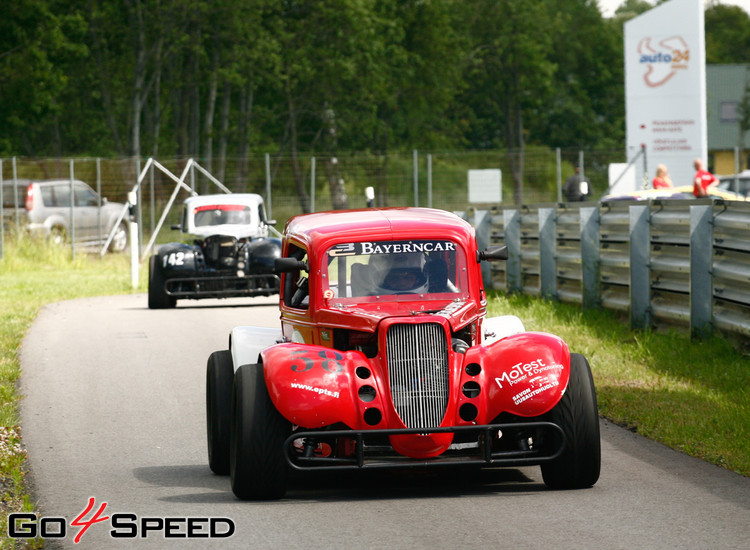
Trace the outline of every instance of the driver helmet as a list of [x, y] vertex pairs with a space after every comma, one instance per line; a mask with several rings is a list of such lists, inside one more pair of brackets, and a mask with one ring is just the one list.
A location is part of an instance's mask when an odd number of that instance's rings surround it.
[[392, 294], [404, 292], [409, 293], [427, 293], [428, 282], [424, 272], [426, 260], [424, 255], [420, 253], [403, 253], [399, 254], [382, 254], [370, 256], [369, 265], [373, 267], [372, 273], [376, 294]]

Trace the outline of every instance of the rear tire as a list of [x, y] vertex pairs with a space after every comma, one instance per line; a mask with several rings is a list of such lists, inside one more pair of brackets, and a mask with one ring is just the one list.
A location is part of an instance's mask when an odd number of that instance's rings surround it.
[[68, 239], [67, 231], [64, 227], [60, 226], [53, 226], [50, 230], [48, 237], [48, 241], [54, 246], [62, 246], [67, 243]]
[[231, 403], [232, 389], [234, 374], [231, 352], [227, 350], [212, 352], [207, 363], [206, 389], [207, 435], [209, 468], [217, 475], [229, 475], [229, 454]]
[[596, 395], [590, 368], [585, 356], [578, 354], [571, 354], [570, 377], [568, 388], [560, 401], [548, 414], [548, 420], [562, 427], [566, 438], [566, 445], [562, 454], [555, 460], [541, 465], [542, 477], [547, 486], [554, 489], [572, 489], [589, 487], [595, 484], [600, 475], [601, 455], [599, 423]]
[[232, 492], [240, 499], [270, 500], [282, 498], [286, 491], [288, 470], [283, 443], [291, 433], [291, 424], [275, 408], [268, 393], [265, 383], [262, 364], [242, 365], [235, 373], [232, 396], [232, 412], [230, 438], [230, 471]]
[[118, 227], [109, 246], [109, 251], [115, 253], [120, 253], [124, 252], [127, 248], [128, 242], [128, 229], [125, 223], [121, 223]]
[[158, 255], [152, 255], [149, 261], [149, 275], [148, 298], [148, 305], [149, 309], [166, 309], [175, 307], [176, 303], [176, 299], [169, 296], [166, 292], [165, 286], [166, 280], [159, 265], [159, 259]]

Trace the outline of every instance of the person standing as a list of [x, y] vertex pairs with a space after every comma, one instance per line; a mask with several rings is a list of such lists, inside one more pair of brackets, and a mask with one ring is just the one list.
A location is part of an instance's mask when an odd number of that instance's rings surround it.
[[703, 169], [703, 164], [702, 159], [696, 158], [694, 161], [694, 167], [696, 171], [693, 182], [693, 193], [695, 197], [699, 198], [708, 196], [708, 190], [719, 184], [718, 179], [708, 171]]
[[584, 175], [580, 175], [580, 165], [575, 165], [575, 173], [568, 177], [565, 182], [563, 188], [563, 192], [567, 201], [572, 202], [585, 201], [591, 196], [591, 187], [590, 180]]
[[669, 175], [666, 165], [662, 164], [658, 164], [656, 171], [656, 175], [653, 181], [653, 189], [664, 189], [673, 187], [673, 183]]

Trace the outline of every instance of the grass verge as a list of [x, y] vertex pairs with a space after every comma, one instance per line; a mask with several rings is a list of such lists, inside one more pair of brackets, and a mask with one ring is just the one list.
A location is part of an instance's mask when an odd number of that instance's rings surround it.
[[[18, 391], [17, 382], [20, 375], [19, 353], [22, 340], [42, 306], [57, 301], [82, 297], [128, 293], [132, 292], [128, 254], [106, 255], [76, 253], [74, 260], [70, 248], [53, 247], [42, 241], [24, 240], [22, 245], [11, 235], [6, 235], [4, 257], [0, 262], [0, 372], [0, 530], [0, 548], [43, 548], [41, 539], [15, 540], [6, 537], [8, 514], [14, 512], [34, 512], [34, 504], [30, 498], [25, 480], [25, 467], [26, 455], [22, 440], [22, 431], [19, 425], [19, 403], [22, 398]], [[145, 274], [141, 271], [141, 288], [144, 288]]]
[[579, 306], [547, 302], [525, 296], [506, 296], [492, 293], [488, 306], [491, 315], [514, 314], [522, 319], [527, 330], [548, 332], [563, 337], [572, 351], [584, 354], [590, 361], [596, 387], [600, 414], [614, 422], [671, 447], [750, 477], [750, 360], [742, 345], [717, 336], [701, 341], [692, 341], [685, 332], [675, 329], [660, 331], [631, 331], [628, 323], [609, 311], [582, 312]]

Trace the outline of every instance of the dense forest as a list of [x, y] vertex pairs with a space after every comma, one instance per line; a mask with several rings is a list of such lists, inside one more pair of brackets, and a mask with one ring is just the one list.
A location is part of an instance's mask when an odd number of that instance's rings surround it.
[[[367, 151], [376, 154], [408, 149], [521, 149], [534, 145], [550, 147], [622, 147], [624, 140], [623, 23], [653, 6], [642, 0], [625, 0], [612, 19], [602, 18], [596, 0], [332, 0], [23, 0], [4, 3], [0, 20], [0, 157], [85, 155], [111, 157], [170, 156], [209, 159], [240, 158], [253, 151], [330, 154], [338, 150]], [[705, 14], [708, 63], [750, 63], [750, 16], [740, 8], [711, 3]]]

